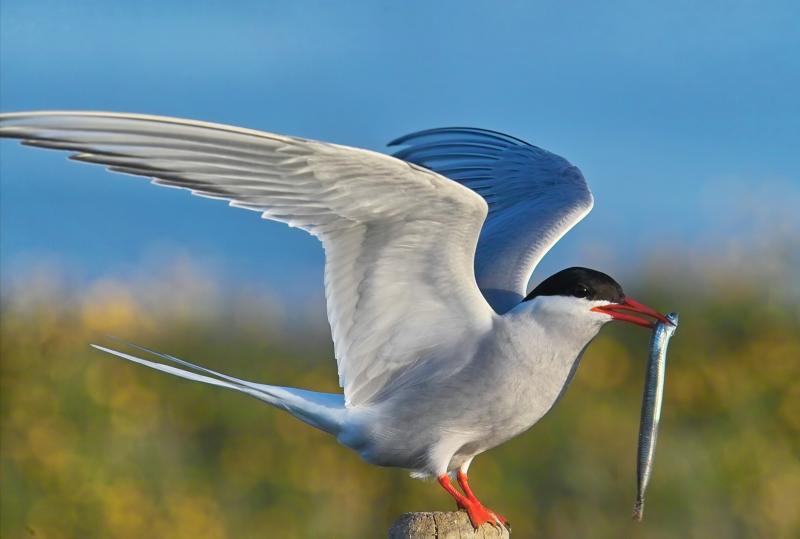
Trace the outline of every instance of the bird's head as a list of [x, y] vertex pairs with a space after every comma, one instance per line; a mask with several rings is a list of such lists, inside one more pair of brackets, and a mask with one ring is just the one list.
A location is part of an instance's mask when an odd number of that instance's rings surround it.
[[582, 320], [589, 324], [600, 326], [613, 320], [618, 320], [649, 328], [653, 327], [656, 320], [670, 322], [663, 314], [626, 296], [621, 286], [607, 274], [591, 269], [579, 267], [573, 267], [561, 271], [546, 279], [530, 292], [523, 301], [536, 300], [540, 311], [555, 317], [569, 317], [575, 320]]

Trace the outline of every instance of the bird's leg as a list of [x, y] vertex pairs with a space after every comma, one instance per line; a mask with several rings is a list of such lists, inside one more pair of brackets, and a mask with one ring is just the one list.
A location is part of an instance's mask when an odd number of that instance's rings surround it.
[[[467, 498], [483, 507], [481, 503], [474, 494], [469, 486], [467, 474], [462, 467], [457, 473], [457, 480], [460, 486]], [[509, 526], [507, 519], [495, 511], [486, 509], [489, 511], [504, 525], [507, 527]]]
[[457, 473], [457, 478], [458, 482], [464, 493], [469, 499], [477, 500], [468, 483], [468, 478], [467, 474], [463, 470], [459, 469]]
[[477, 529], [483, 524], [487, 522], [495, 526], [506, 523], [493, 512], [484, 507], [476, 498], [464, 495], [456, 490], [447, 474], [441, 474], [437, 479], [439, 483], [455, 500], [459, 507], [466, 511], [474, 528]]

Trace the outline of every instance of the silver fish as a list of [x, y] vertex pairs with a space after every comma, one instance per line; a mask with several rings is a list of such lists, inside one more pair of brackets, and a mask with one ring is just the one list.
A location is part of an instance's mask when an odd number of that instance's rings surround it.
[[641, 414], [637, 458], [637, 495], [633, 515], [634, 520], [641, 521], [643, 516], [644, 496], [651, 475], [656, 445], [663, 398], [668, 343], [677, 328], [678, 322], [678, 314], [673, 312], [666, 315], [672, 324], [658, 321], [654, 327], [650, 344], [650, 353], [646, 373]]

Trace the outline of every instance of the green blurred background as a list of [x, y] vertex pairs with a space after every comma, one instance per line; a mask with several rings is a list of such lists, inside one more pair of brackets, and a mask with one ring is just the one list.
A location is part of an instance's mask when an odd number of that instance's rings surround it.
[[[103, 279], [82, 290], [65, 286], [54, 268], [41, 267], [4, 291], [2, 301], [2, 485], [0, 533], [4, 538], [161, 537], [196, 539], [234, 537], [363, 538], [383, 536], [393, 520], [406, 511], [453, 509], [451, 499], [434, 483], [412, 480], [402, 471], [369, 466], [328, 436], [246, 396], [164, 375], [90, 350], [87, 344], [114, 335], [248, 379], [328, 391], [338, 390], [327, 329], [320, 323], [292, 319], [251, 288], [223, 286], [188, 260], [176, 260], [161, 273], [127, 281]], [[634, 296], [660, 308], [680, 310], [682, 323], [671, 347], [661, 435], [643, 524], [630, 520], [635, 484], [635, 453], [648, 333], [629, 327], [607, 327], [589, 348], [572, 386], [560, 403], [532, 431], [476, 459], [470, 474], [477, 494], [512, 520], [516, 537], [800, 537], [800, 435], [800, 312], [793, 263], [800, 248], [791, 237], [779, 248], [758, 252], [747, 265], [723, 258], [667, 256], [652, 259], [640, 282], [624, 284]]]

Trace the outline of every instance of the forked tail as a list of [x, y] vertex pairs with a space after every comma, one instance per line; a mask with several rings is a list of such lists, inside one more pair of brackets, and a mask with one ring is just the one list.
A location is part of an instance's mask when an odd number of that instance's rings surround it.
[[321, 393], [300, 389], [260, 384], [243, 380], [208, 369], [170, 355], [161, 353], [130, 343], [125, 344], [192, 370], [185, 370], [173, 366], [144, 359], [95, 344], [90, 345], [99, 350], [142, 365], [187, 379], [235, 390], [252, 396], [264, 402], [287, 411], [294, 416], [312, 426], [337, 436], [341, 431], [346, 413], [343, 396], [339, 394]]

